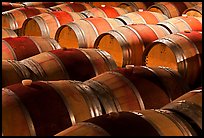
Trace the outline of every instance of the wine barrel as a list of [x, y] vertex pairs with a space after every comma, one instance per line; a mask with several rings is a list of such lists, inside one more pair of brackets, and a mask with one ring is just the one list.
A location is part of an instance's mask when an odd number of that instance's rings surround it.
[[121, 2], [89, 2], [89, 4], [93, 7], [102, 7], [109, 6], [118, 7], [119, 6]]
[[124, 25], [121, 21], [111, 18], [106, 18], [97, 17], [93, 18], [87, 18], [75, 21], [71, 23], [69, 23], [58, 28], [58, 29], [55, 36], [55, 40], [59, 43], [61, 47], [72, 48], [93, 48], [94, 46], [94, 42], [99, 35], [105, 32], [116, 28]]
[[54, 11], [60, 11], [75, 12], [79, 12], [87, 10], [92, 8], [93, 7], [88, 4], [83, 2], [76, 2], [70, 3], [66, 2], [62, 4], [60, 4], [49, 8]]
[[118, 67], [124, 67], [124, 66], [129, 64], [138, 65], [142, 65], [142, 55], [145, 48], [147, 46], [153, 42], [153, 41], [170, 34], [166, 29], [158, 25], [142, 24], [132, 24], [134, 25], [129, 25], [118, 27], [117, 29], [111, 30], [98, 36], [96, 40], [95, 39], [94, 47], [97, 48], [101, 49], [108, 52], [113, 58], [115, 61]]
[[51, 136], [73, 125], [78, 122], [83, 121], [90, 118], [102, 115], [99, 101], [98, 101], [96, 96], [93, 93], [90, 88], [81, 82], [69, 81], [60, 80], [62, 81], [44, 82], [33, 82], [29, 85], [24, 85], [20, 83], [8, 86], [2, 89], [2, 132], [4, 136]]
[[176, 16], [181, 16], [184, 11], [188, 8], [184, 2], [159, 2], [155, 4], [150, 6], [147, 10], [149, 11], [161, 13], [165, 15], [169, 18], [178, 17]]
[[81, 14], [85, 15], [88, 18], [92, 17], [96, 17], [111, 18], [116, 18], [118, 16], [128, 13], [126, 10], [122, 8], [109, 6], [104, 6], [106, 7], [98, 7], [87, 10], [81, 12]]
[[47, 8], [57, 5], [65, 3], [63, 2], [23, 2], [22, 4], [26, 7], [36, 7]]
[[145, 11], [141, 11], [137, 12], [138, 11], [134, 12], [133, 12], [121, 15], [121, 16], [116, 17], [116, 19], [118, 19], [124, 22], [126, 24], [124, 25], [135, 24], [156, 24], [160, 22], [168, 19], [168, 17], [163, 14], [155, 12]]
[[[23, 65], [18, 62], [19, 61], [11, 60], [2, 60], [2, 87], [3, 87], [14, 84], [20, 82], [24, 79], [30, 78], [31, 74], [27, 68]], [[34, 77], [33, 78], [34, 80]]]
[[[136, 66], [133, 68], [128, 69], [126, 68], [120, 68], [113, 71], [109, 71], [92, 78], [84, 82], [86, 84], [92, 88], [98, 97], [101, 102], [106, 113], [122, 111], [131, 111], [149, 109], [157, 109], [162, 107], [168, 103], [189, 91], [189, 89], [186, 83], [184, 83], [181, 77], [178, 73], [167, 68], [150, 68], [143, 66]], [[158, 97], [161, 99], [158, 101]]]
[[71, 22], [77, 20], [85, 18], [82, 14], [74, 12], [58, 11], [54, 11], [47, 13], [43, 13], [29, 18], [25, 20], [22, 26], [21, 32], [21, 36], [38, 36], [54, 38], [55, 34], [57, 30], [60, 26]]
[[189, 16], [202, 17], [202, 4], [202, 3], [195, 6], [189, 8], [184, 11], [183, 14], [185, 14]]
[[12, 60], [21, 60], [38, 54], [47, 51], [49, 51], [61, 48], [57, 42], [53, 39], [49, 38], [38, 37], [32, 36], [20, 36], [22, 37], [18, 37], [10, 38], [12, 37], [2, 39], [2, 59], [5, 60], [9, 59]]
[[72, 48], [74, 49], [63, 49], [53, 50], [48, 52], [44, 52], [29, 58], [20, 61], [23, 64], [35, 73], [38, 78], [38, 80], [67, 80], [67, 79], [83, 81], [87, 80], [93, 77], [106, 71], [112, 70], [116, 68], [116, 64], [108, 53], [102, 50], [92, 49], [76, 49]]
[[112, 113], [99, 116], [80, 122], [73, 126], [55, 135], [56, 136], [192, 136], [192, 135], [196, 136], [196, 134], [194, 130], [190, 127], [189, 123], [184, 120], [179, 120], [181, 119], [172, 112], [171, 111], [155, 110], [144, 110], [142, 111], [138, 111], [132, 112], [128, 111], [118, 112], [112, 112]]
[[200, 89], [196, 89], [189, 92], [178, 98], [171, 103], [168, 104], [163, 107], [162, 108], [162, 109], [169, 110], [173, 111], [181, 116], [188, 121], [191, 125], [197, 132], [197, 133], [201, 135], [202, 133], [202, 86]]
[[23, 7], [23, 5], [19, 3], [3, 2], [2, 3], [2, 12], [11, 10], [17, 8]]
[[202, 31], [202, 17], [198, 17], [190, 16], [183, 15], [183, 16], [176, 17], [169, 19], [166, 20], [158, 23], [158, 25], [160, 25], [164, 27], [170, 31], [172, 33], [174, 33], [183, 32], [187, 30], [194, 31]]
[[150, 67], [165, 66], [179, 72], [183, 78], [183, 80], [187, 82], [191, 88], [194, 88], [200, 86], [201, 82], [201, 76], [202, 54], [202, 34], [198, 32], [194, 31], [190, 32], [183, 32], [175, 34], [172, 34], [162, 38], [154, 41], [150, 46], [146, 48], [143, 54], [143, 65], [149, 66]]
[[17, 34], [15, 33], [16, 32], [8, 28], [2, 28], [2, 38], [11, 37], [17, 37]]
[[155, 3], [153, 2], [121, 2], [119, 6], [118, 7], [126, 9], [128, 12], [134, 12], [139, 10], [140, 9], [147, 10], [149, 6], [153, 5]]
[[21, 28], [24, 21], [28, 18], [35, 15], [40, 14], [44, 12], [48, 12], [48, 9], [43, 8], [27, 7], [28, 8], [23, 7], [22, 8], [18, 8], [14, 9], [4, 12], [2, 12], [2, 27], [5, 28], [9, 28], [13, 30]]

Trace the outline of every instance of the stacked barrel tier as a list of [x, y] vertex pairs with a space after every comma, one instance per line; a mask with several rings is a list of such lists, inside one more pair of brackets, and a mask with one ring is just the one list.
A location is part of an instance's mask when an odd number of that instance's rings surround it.
[[168, 67], [174, 70], [179, 72], [183, 78], [183, 80], [187, 82], [192, 89], [196, 87], [201, 86], [202, 78], [201, 80], [202, 60], [202, 32], [192, 31], [190, 32], [181, 32], [176, 34], [172, 34], [157, 40], [156, 40], [150, 45], [145, 50], [143, 54], [143, 65], [150, 66], [148, 67], [164, 66]]
[[60, 4], [65, 3], [63, 2], [23, 2], [22, 4], [26, 7], [36, 7], [47, 8]]
[[135, 11], [137, 12], [133, 12], [121, 15], [121, 16], [116, 17], [116, 19], [118, 19], [122, 21], [125, 25], [134, 24], [156, 24], [163, 21], [168, 19], [169, 18], [165, 15], [160, 13], [147, 11]]
[[54, 38], [57, 30], [60, 26], [67, 24], [71, 22], [85, 18], [86, 18], [85, 16], [79, 13], [75, 12], [57, 11], [51, 11], [53, 12], [38, 14], [40, 15], [33, 16], [25, 20], [22, 26], [21, 33], [20, 35], [23, 36], [38, 36]]
[[72, 126], [55, 135], [56, 136], [119, 136], [117, 135], [124, 136], [202, 136], [202, 87], [199, 89], [193, 90], [183, 95], [160, 109], [148, 110], [138, 110], [130, 112], [131, 111], [112, 112], [108, 114], [101, 115], [84, 121], [83, 122], [79, 122]]
[[93, 18], [87, 18], [75, 21], [71, 23], [69, 23], [58, 28], [58, 29], [55, 36], [55, 40], [59, 43], [61, 47], [70, 48], [93, 48], [94, 46], [94, 42], [99, 35], [105, 32], [110, 30], [115, 29], [120, 26], [121, 26], [125, 25], [120, 21], [116, 19], [112, 18], [108, 18], [97, 17]]
[[34, 36], [21, 36], [19, 37], [11, 37], [3, 38], [2, 41], [2, 59], [5, 60], [17, 60], [19, 61], [41, 53], [44, 52], [59, 49], [61, 48], [59, 44], [54, 39], [50, 38], [46, 38]]
[[32, 16], [40, 14], [46, 12], [50, 11], [49, 10], [45, 8], [31, 7], [24, 7], [20, 8], [16, 8], [8, 11], [2, 12], [2, 28], [9, 28], [13, 30], [19, 29], [21, 28], [24, 21], [28, 18]]
[[170, 34], [167, 29], [164, 28], [158, 25], [142, 24], [132, 24], [134, 25], [130, 25], [122, 26], [117, 28], [106, 32], [99, 35], [95, 41], [94, 46], [96, 48], [106, 51], [112, 56], [116, 63], [118, 67], [124, 67], [124, 66], [129, 64], [138, 65], [142, 65], [142, 55], [145, 48], [155, 40]]
[[165, 15], [170, 18], [177, 17], [177, 16], [181, 16], [184, 11], [188, 8], [189, 4], [188, 4], [184, 2], [159, 2], [155, 3], [156, 4], [150, 6], [147, 10], [155, 12], [161, 13]]
[[23, 85], [22, 83], [11, 85], [2, 89], [2, 135], [7, 136], [51, 136], [73, 125], [78, 122], [83, 121], [90, 118], [102, 115], [101, 108], [96, 96], [95, 96], [90, 88], [81, 82], [69, 81], [68, 79], [67, 81], [61, 80], [62, 81], [44, 82], [33, 82], [30, 84]]
[[23, 7], [23, 4], [19, 3], [7, 2], [2, 2], [2, 12], [11, 10], [17, 8]]
[[108, 6], [104, 6], [106, 7], [98, 7], [94, 8], [84, 11], [81, 12], [82, 15], [83, 13], [86, 17], [90, 18], [88, 17], [97, 17], [110, 18], [114, 18], [121, 15], [128, 13], [128, 11], [123, 8]]
[[78, 123], [55, 135], [56, 136], [198, 136], [198, 135], [188, 122], [173, 112], [164, 110], [145, 110], [141, 111], [137, 111], [133, 112], [127, 111], [118, 112], [114, 112], [107, 114], [88, 119], [88, 120], [81, 122]]
[[2, 38], [11, 37], [17, 37], [17, 35], [15, 31], [11, 29], [7, 28], [2, 28]]
[[74, 12], [79, 12], [91, 9], [92, 8], [93, 8], [92, 6], [86, 3], [82, 2], [75, 2], [69, 3], [71, 2], [65, 2], [65, 3], [50, 7], [48, 8], [54, 11], [59, 11]]
[[122, 111], [131, 111], [149, 109], [158, 109], [182, 95], [189, 91], [189, 88], [178, 73], [168, 68], [164, 68], [160, 67], [156, 68], [149, 68], [145, 66], [137, 66], [129, 68], [120, 68], [113, 71], [106, 72], [90, 79], [84, 82], [93, 89], [95, 93], [98, 97], [101, 102], [102, 106], [106, 113]]
[[162, 109], [167, 110], [173, 111], [182, 117], [190, 123], [191, 125], [196, 131], [200, 136], [202, 132], [202, 87], [199, 87], [183, 95], [175, 100], [171, 103], [168, 104], [163, 107], [162, 108]]
[[156, 2], [120, 2], [120, 5], [119, 3], [118, 7], [126, 9], [128, 12], [134, 12], [139, 10], [140, 9], [147, 10], [148, 8], [149, 7], [155, 3]]
[[176, 17], [165, 20], [158, 23], [158, 25], [160, 25], [164, 27], [170, 31], [172, 33], [174, 33], [183, 32], [187, 30], [194, 31], [202, 31], [202, 17], [198, 17], [192, 16], [183, 15], [183, 16]]
[[189, 16], [203, 17], [202, 16], [202, 3], [197, 5], [196, 5], [187, 9], [182, 13], [185, 14]]

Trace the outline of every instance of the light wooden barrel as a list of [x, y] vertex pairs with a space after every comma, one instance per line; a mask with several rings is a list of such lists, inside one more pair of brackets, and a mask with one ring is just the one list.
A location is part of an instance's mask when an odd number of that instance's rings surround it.
[[98, 17], [94, 18], [87, 18], [75, 21], [71, 23], [69, 23], [58, 28], [58, 29], [55, 36], [55, 40], [59, 43], [61, 47], [72, 48], [93, 48], [94, 46], [94, 42], [99, 35], [105, 32], [116, 28], [124, 25], [121, 21], [111, 18], [105, 18]]
[[102, 50], [92, 49], [60, 49], [56, 50], [53, 50], [48, 52], [44, 52], [29, 58], [22, 60], [21, 59], [21, 63], [28, 67], [31, 71], [35, 73], [38, 78], [38, 80], [68, 80], [66, 79], [84, 81], [89, 79], [106, 71], [108, 71], [112, 70], [116, 68], [116, 65], [114, 61], [110, 55], [106, 52]]
[[189, 16], [202, 17], [202, 4], [202, 3], [195, 6], [189, 8], [184, 11], [183, 14], [185, 14]]
[[118, 7], [126, 9], [128, 12], [134, 12], [139, 10], [140, 9], [147, 10], [149, 6], [153, 5], [155, 3], [153, 2], [121, 2], [119, 6]]
[[117, 7], [107, 6], [103, 7], [98, 7], [87, 10], [81, 12], [81, 14], [85, 15], [87, 18], [92, 17], [96, 17], [111, 18], [116, 18], [118, 16], [128, 13], [125, 9]]
[[2, 12], [11, 10], [12, 9], [23, 7], [24, 6], [20, 3], [4, 2], [2, 2]]
[[175, 100], [171, 103], [168, 104], [163, 107], [162, 108], [162, 109], [174, 111], [175, 112], [182, 117], [188, 121], [194, 129], [200, 136], [202, 133], [202, 87], [199, 88], [194, 90], [193, 90], [183, 95]]
[[174, 33], [183, 32], [187, 30], [194, 31], [202, 31], [202, 17], [187, 16], [183, 15], [183, 16], [176, 17], [168, 19], [164, 21], [158, 23], [158, 25], [160, 25], [164, 27], [170, 31], [170, 32], [174, 34]]
[[57, 5], [64, 3], [65, 2], [23, 2], [22, 4], [26, 7], [36, 7], [47, 8]]
[[124, 22], [126, 24], [124, 25], [135, 24], [156, 24], [160, 22], [168, 19], [169, 18], [165, 15], [160, 13], [147, 11], [139, 11], [141, 12], [135, 11], [137, 12], [133, 12], [121, 15], [121, 16], [116, 17], [116, 19], [118, 19]]
[[17, 37], [17, 34], [15, 33], [16, 32], [8, 28], [2, 28], [2, 38], [13, 37]]
[[137, 111], [133, 112], [128, 111], [118, 112], [112, 112], [112, 113], [99, 116], [80, 122], [73, 126], [55, 135], [56, 136], [193, 136], [191, 135], [196, 136], [197, 135], [195, 131], [193, 130], [188, 122], [178, 116], [174, 113], [170, 111], [160, 110], [145, 110], [141, 111]]
[[86, 17], [81, 14], [76, 12], [57, 11], [53, 11], [48, 13], [43, 13], [29, 18], [25, 20], [22, 26], [21, 32], [21, 36], [38, 36], [54, 38], [56, 32], [58, 28], [62, 25], [68, 24], [69, 23], [73, 21], [85, 18]]
[[89, 4], [93, 7], [100, 7], [111, 6], [115, 7], [119, 6], [121, 2], [89, 2]]
[[56, 11], [60, 11], [75, 12], [79, 12], [87, 10], [92, 8], [93, 7], [88, 4], [83, 2], [77, 2], [69, 3], [67, 2], [65, 3], [51, 7], [49, 8], [52, 10]]
[[181, 16], [184, 11], [188, 8], [184, 2], [159, 2], [151, 6], [147, 9], [149, 11], [161, 13], [165, 15], [170, 18]]
[[[189, 91], [187, 84], [183, 81], [181, 77], [178, 73], [167, 68], [150, 68], [143, 66], [136, 66], [133, 68], [128, 69], [126, 68], [120, 68], [113, 71], [106, 72], [90, 79], [84, 82], [93, 89], [95, 93], [98, 97], [101, 102], [104, 109], [106, 113], [122, 111], [131, 111], [149, 109], [156, 109], [160, 108], [169, 103], [180, 96]], [[159, 101], [157, 100], [159, 96]]]
[[170, 34], [166, 29], [158, 25], [142, 24], [132, 24], [134, 25], [129, 25], [118, 27], [117, 29], [111, 30], [98, 36], [96, 40], [95, 39], [94, 47], [106, 51], [112, 56], [116, 63], [118, 67], [124, 67], [124, 66], [129, 64], [138, 65], [142, 65], [142, 55], [145, 48], [155, 40], [156, 40], [169, 34]]
[[24, 21], [28, 18], [35, 15], [40, 14], [44, 12], [48, 12], [48, 9], [43, 8], [27, 7], [28, 8], [23, 7], [22, 8], [18, 8], [7, 11], [2, 13], [2, 27], [5, 28], [9, 28], [13, 30], [21, 28]]
[[202, 54], [202, 34], [198, 32], [194, 31], [189, 33], [187, 32], [183, 32], [175, 34], [172, 34], [162, 38], [155, 41], [147, 48], [145, 50], [143, 54], [143, 65], [149, 66], [150, 67], [165, 66], [179, 72], [183, 78], [183, 80], [187, 82], [191, 88], [194, 88], [200, 86], [201, 82], [201, 76]]
[[18, 62], [19, 61], [11, 60], [2, 60], [2, 88], [7, 86], [10, 85], [20, 82], [24, 79], [26, 79], [30, 78], [31, 74], [27, 68], [23, 65]]
[[32, 56], [36, 55], [43, 52], [59, 49], [61, 48], [57, 42], [53, 39], [49, 38], [38, 37], [32, 36], [22, 36], [20, 37], [16, 37], [12, 38], [12, 37], [2, 39], [2, 59], [5, 60], [9, 59], [12, 60], [17, 60], [19, 61], [23, 59], [28, 58]]
[[41, 81], [33, 82], [29, 85], [24, 85], [20, 83], [8, 86], [2, 89], [2, 126], [3, 130], [2, 132], [4, 136], [52, 136], [57, 133], [77, 123], [96, 116], [102, 115], [99, 101], [90, 88], [81, 82], [67, 81], [62, 80], [60, 81], [45, 82]]

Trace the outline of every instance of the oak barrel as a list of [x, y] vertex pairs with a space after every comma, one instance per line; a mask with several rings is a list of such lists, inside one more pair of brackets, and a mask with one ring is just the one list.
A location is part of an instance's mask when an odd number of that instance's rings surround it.
[[8, 2], [2, 2], [2, 12], [12, 10], [10, 9], [20, 8], [18, 7], [22, 7], [24, 6], [20, 3]]
[[58, 28], [58, 29], [55, 36], [55, 40], [59, 43], [61, 47], [72, 48], [93, 48], [94, 46], [94, 42], [99, 35], [105, 32], [116, 28], [124, 25], [121, 21], [112, 18], [108, 18], [97, 17], [93, 18], [87, 18], [75, 21], [71, 23], [69, 23]]
[[194, 31], [190, 32], [183, 32], [175, 34], [172, 34], [162, 38], [154, 41], [150, 46], [146, 48], [143, 54], [143, 65], [145, 65], [150, 67], [165, 66], [170, 68], [180, 73], [184, 81], [186, 81], [191, 88], [193, 88], [197, 87], [201, 85], [201, 79], [202, 51], [202, 34], [198, 32]]
[[202, 16], [202, 3], [197, 5], [196, 5], [187, 9], [182, 13], [185, 14], [189, 16], [203, 17]]
[[81, 12], [81, 14], [85, 15], [87, 18], [92, 17], [96, 17], [111, 18], [116, 18], [118, 16], [128, 13], [125, 9], [117, 7], [107, 6], [103, 7], [98, 7], [87, 10]]
[[57, 30], [60, 26], [71, 22], [77, 20], [85, 18], [82, 14], [74, 12], [58, 11], [54, 11], [47, 13], [43, 13], [29, 18], [25, 20], [22, 26], [21, 32], [21, 36], [38, 36], [54, 38], [55, 34]]
[[106, 52], [102, 50], [94, 49], [77, 49], [72, 48], [68, 49], [63, 49], [53, 50], [48, 52], [44, 52], [26, 59], [22, 60], [21, 59], [21, 63], [28, 67], [31, 71], [35, 73], [38, 78], [38, 80], [65, 80], [69, 79], [73, 80], [84, 81], [89, 79], [93, 77], [106, 71], [112, 70], [116, 68], [116, 65], [114, 61], [110, 55]]
[[22, 4], [26, 7], [36, 7], [47, 8], [60, 4], [65, 3], [63, 2], [23, 2]]
[[29, 7], [25, 8], [27, 7], [24, 7], [20, 8], [16, 8], [8, 11], [2, 12], [2, 27], [5, 28], [9, 28], [13, 30], [21, 28], [24, 21], [28, 18], [35, 15], [40, 14], [44, 12], [48, 12], [48, 9], [42, 8]]
[[56, 136], [190, 136], [194, 135], [194, 136], [198, 135], [195, 132], [191, 127], [188, 122], [180, 118], [170, 111], [158, 110], [144, 110], [142, 111], [138, 111], [132, 112], [128, 111], [118, 112], [114, 112], [107, 114], [88, 119], [82, 122], [80, 122], [73, 126], [55, 135]]
[[118, 7], [126, 9], [128, 12], [134, 12], [139, 10], [140, 9], [147, 10], [149, 6], [153, 5], [155, 3], [153, 2], [120, 2], [120, 5]]
[[16, 37], [12, 38], [12, 37], [2, 39], [2, 59], [6, 60], [8, 59], [13, 60], [17, 60], [19, 61], [23, 59], [28, 58], [30, 57], [46, 51], [49, 51], [61, 48], [57, 42], [54, 39], [50, 38], [46, 38], [34, 36], [19, 36], [21, 37]]
[[138, 65], [142, 65], [142, 55], [145, 48], [147, 46], [157, 39], [165, 36], [169, 34], [170, 34], [166, 29], [158, 25], [142, 24], [132, 24], [134, 25], [129, 25], [118, 27], [117, 29], [111, 30], [98, 36], [96, 40], [95, 39], [94, 47], [97, 48], [101, 49], [108, 52], [113, 58], [115, 61], [118, 67], [124, 67], [124, 66], [129, 64]]
[[[181, 77], [178, 73], [167, 68], [151, 68], [143, 66], [136, 66], [130, 69], [124, 68], [119, 68], [113, 71], [110, 71], [103, 73], [84, 82], [93, 89], [95, 93], [99, 98], [106, 112], [106, 113], [122, 111], [131, 111], [149, 109], [158, 109], [177, 98], [185, 93], [189, 91], [187, 84], [183, 81]], [[158, 96], [160, 100], [158, 102]]]
[[116, 17], [116, 19], [118, 19], [124, 22], [126, 24], [124, 25], [135, 24], [156, 24], [160, 22], [168, 19], [169, 18], [165, 15], [160, 13], [147, 11], [135, 11], [137, 12], [133, 12], [121, 15], [121, 16]]
[[8, 28], [2, 28], [2, 38], [11, 37], [17, 37], [17, 34], [15, 33], [16, 32]]

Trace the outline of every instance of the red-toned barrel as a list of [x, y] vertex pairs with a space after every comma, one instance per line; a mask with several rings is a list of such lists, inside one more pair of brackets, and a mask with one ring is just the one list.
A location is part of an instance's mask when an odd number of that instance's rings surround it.
[[55, 135], [56, 136], [193, 136], [197, 136], [196, 131], [191, 128], [190, 124], [179, 116], [177, 116], [174, 112], [163, 110], [142, 110], [144, 111], [140, 111], [130, 112], [131, 111], [123, 112], [117, 112], [119, 113], [114, 112], [89, 119], [82, 122], [80, 122], [73, 126]]
[[[113, 111], [131, 111], [149, 109], [157, 109], [163, 107], [163, 106], [189, 91], [188, 85], [183, 81], [181, 76], [176, 72], [168, 68], [164, 68], [160, 67], [156, 68], [151, 68], [144, 66], [136, 66], [132, 68], [119, 68], [113, 71], [106, 72], [90, 79], [84, 82], [88, 85], [93, 89], [95, 93], [99, 98], [107, 114]], [[111, 98], [113, 100], [107, 100]], [[159, 102], [158, 100], [159, 97]]]
[[160, 22], [168, 19], [169, 18], [165, 15], [160, 13], [147, 11], [142, 11], [136, 12], [138, 11], [134, 12], [133, 12], [121, 15], [121, 16], [116, 17], [116, 19], [118, 19], [122, 21], [127, 25], [132, 24], [156, 24]]
[[160, 25], [164, 27], [170, 31], [170, 32], [174, 34], [174, 33], [183, 32], [187, 30], [192, 31], [202, 31], [202, 18], [200, 17], [188, 16], [185, 15], [181, 16], [168, 19], [158, 23], [158, 25]]
[[28, 85], [24, 85], [20, 83], [8, 86], [2, 89], [2, 134], [5, 136], [52, 136], [57, 133], [69, 127], [78, 122], [80, 122], [90, 118], [102, 115], [100, 104], [96, 96], [95, 96], [90, 88], [81, 82], [69, 81], [62, 81], [50, 82], [33, 82]]
[[116, 18], [118, 16], [128, 13], [125, 9], [117, 7], [106, 6], [104, 7], [100, 7], [94, 8], [84, 11], [81, 12], [81, 14], [83, 14], [89, 18], [90, 17], [96, 17], [111, 18]]
[[23, 7], [23, 4], [19, 3], [3, 2], [2, 3], [2, 12], [12, 10], [10, 9], [20, 8], [18, 7]]
[[22, 60], [21, 59], [21, 63], [28, 67], [31, 71], [35, 73], [38, 78], [38, 80], [65, 80], [69, 79], [74, 80], [84, 81], [89, 79], [106, 71], [108, 71], [112, 70], [116, 68], [116, 65], [114, 61], [110, 55], [106, 52], [102, 50], [94, 49], [59, 49], [57, 50], [53, 50], [48, 52], [44, 52], [29, 58]]
[[67, 24], [76, 20], [82, 19], [86, 17], [81, 14], [76, 12], [57, 11], [56, 11], [54, 11], [47, 13], [43, 13], [29, 18], [25, 20], [22, 26], [21, 33], [20, 35], [23, 36], [38, 36], [54, 38], [56, 32], [59, 27], [63, 25]]
[[146, 48], [143, 54], [143, 65], [145, 65], [150, 67], [165, 66], [170, 68], [180, 73], [184, 81], [186, 81], [192, 89], [201, 85], [201, 77], [202, 55], [202, 34], [198, 32], [194, 31], [191, 32], [183, 32], [175, 34], [172, 34], [157, 40], [153, 42], [150, 46]]
[[22, 4], [26, 7], [36, 7], [47, 8], [60, 4], [65, 3], [63, 2], [23, 2]]
[[79, 12], [91, 9], [93, 7], [88, 4], [83, 2], [77, 2], [69, 3], [71, 2], [66, 2], [62, 4], [60, 4], [49, 8], [54, 11], [60, 11], [75, 12]]
[[43, 52], [59, 49], [61, 48], [57, 42], [53, 39], [49, 38], [38, 37], [32, 36], [24, 36], [20, 37], [16, 37], [12, 38], [12, 37], [2, 39], [2, 59], [5, 60], [9, 60], [7, 59], [14, 60], [19, 60], [19, 61], [23, 59], [28, 58], [32, 56], [36, 55]]
[[13, 30], [21, 28], [24, 21], [28, 18], [32, 16], [46, 12], [48, 12], [48, 9], [42, 8], [29, 7], [25, 8], [27, 7], [21, 7], [23, 8], [18, 8], [7, 11], [2, 13], [2, 27], [5, 28], [9, 28]]

